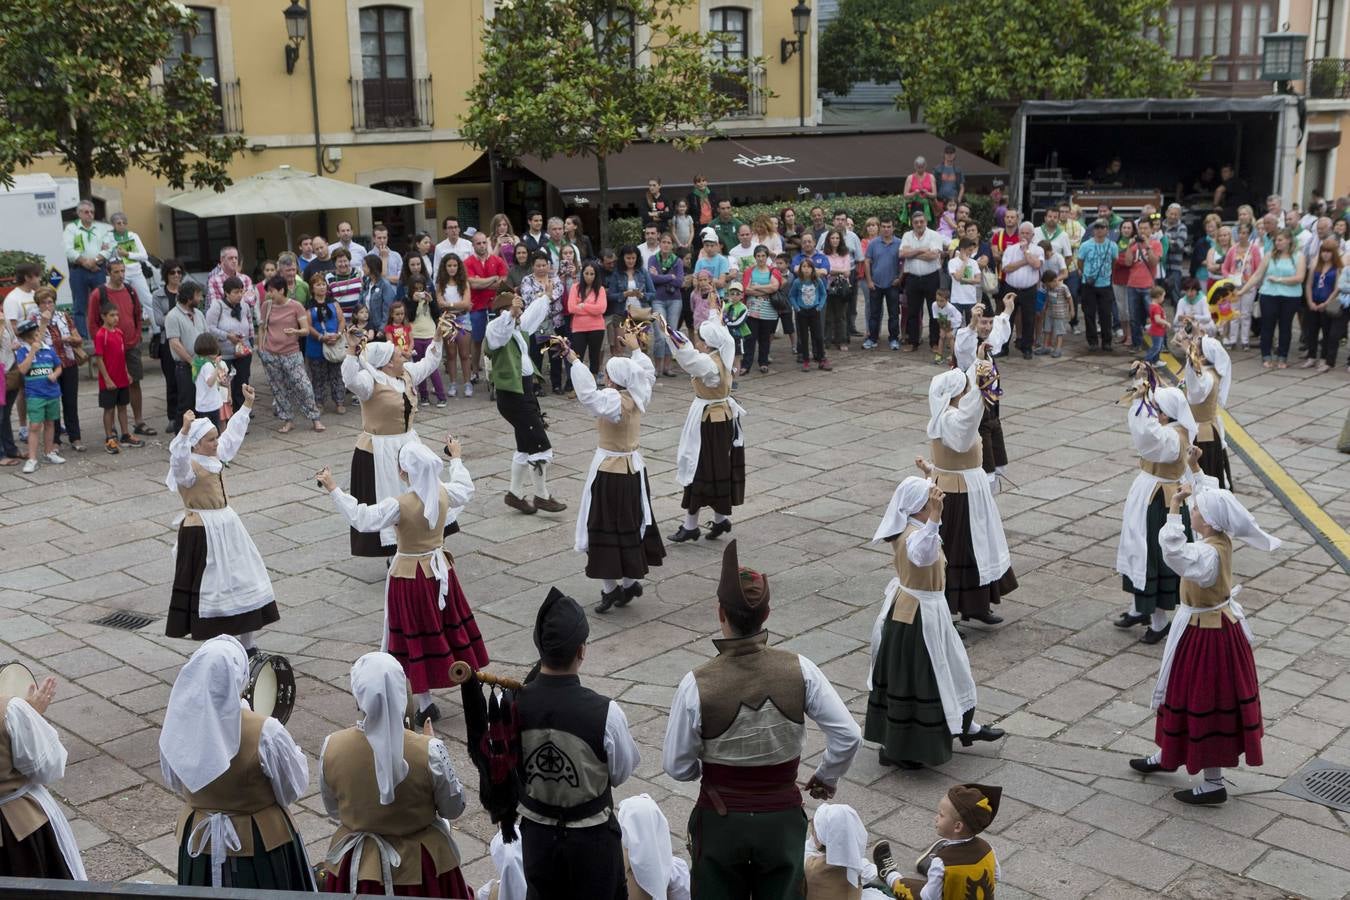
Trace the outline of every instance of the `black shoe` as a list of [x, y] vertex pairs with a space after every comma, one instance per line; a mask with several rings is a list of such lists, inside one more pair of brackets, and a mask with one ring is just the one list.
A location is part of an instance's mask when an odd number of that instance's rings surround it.
[[969, 747], [976, 742], [993, 742], [1001, 739], [1006, 735], [1004, 730], [986, 725], [981, 725], [978, 731], [974, 733], [963, 733], [957, 737], [963, 747]]
[[689, 541], [695, 541], [699, 540], [701, 533], [697, 527], [693, 529], [688, 529], [681, 525], [676, 532], [668, 537], [671, 542], [678, 543]]
[[620, 586], [609, 592], [602, 592], [601, 599], [595, 608], [597, 613], [606, 613], [624, 597], [624, 589]]
[[1003, 623], [1004, 618], [990, 612], [974, 615], [962, 614], [961, 619], [964, 621], [975, 620], [991, 626]]
[[1166, 768], [1159, 764], [1151, 763], [1148, 758], [1137, 758], [1129, 760], [1129, 764], [1132, 769], [1143, 774], [1150, 774], [1158, 772], [1174, 772], [1178, 770], [1175, 767], [1171, 768]]
[[426, 721], [438, 722], [442, 715], [434, 702], [424, 710], [415, 711], [413, 719], [415, 728], [421, 730]]
[[719, 538], [723, 534], [731, 532], [732, 526], [730, 519], [726, 519], [722, 521], [715, 521], [709, 525], [708, 529], [707, 538], [711, 540]]
[[898, 872], [889, 842], [882, 840], [874, 844], [871, 850], [871, 857], [877, 869], [878, 878], [884, 883], [888, 880], [889, 876]]
[[1143, 643], [1150, 645], [1156, 644], [1164, 640], [1167, 636], [1170, 630], [1170, 621], [1161, 630], [1155, 630], [1150, 627], [1139, 640]]
[[894, 760], [886, 756], [884, 749], [879, 749], [878, 754], [878, 761], [880, 765], [887, 767], [894, 767], [906, 770], [917, 770], [925, 767], [922, 763], [906, 760]]
[[1191, 789], [1180, 790], [1173, 793], [1174, 798], [1182, 803], [1190, 805], [1217, 805], [1225, 803], [1228, 798], [1226, 788], [1220, 788], [1213, 791], [1209, 791], [1197, 794]]
[[641, 582], [634, 582], [631, 586], [620, 586], [623, 596], [614, 603], [621, 608], [627, 606], [634, 598], [639, 597], [643, 594], [643, 588]]
[[1150, 622], [1151, 617], [1147, 614], [1136, 614], [1127, 611], [1121, 614], [1114, 623], [1117, 628], [1128, 628], [1143, 624]]

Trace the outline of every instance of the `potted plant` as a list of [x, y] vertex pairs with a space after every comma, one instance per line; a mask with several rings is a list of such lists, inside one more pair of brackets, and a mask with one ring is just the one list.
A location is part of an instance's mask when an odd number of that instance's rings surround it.
[[15, 270], [18, 265], [28, 262], [37, 264], [43, 273], [43, 280], [46, 280], [47, 265], [45, 259], [39, 254], [21, 250], [0, 250], [0, 299], [4, 298], [17, 284]]

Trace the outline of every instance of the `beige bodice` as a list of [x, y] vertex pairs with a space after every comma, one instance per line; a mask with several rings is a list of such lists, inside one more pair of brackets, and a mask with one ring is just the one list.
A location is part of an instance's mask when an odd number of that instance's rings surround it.
[[196, 478], [192, 486], [186, 487], [180, 484], [178, 490], [184, 502], [186, 510], [182, 523], [183, 526], [200, 526], [202, 522], [200, 517], [194, 514], [192, 510], [213, 510], [222, 509], [228, 506], [228, 500], [223, 481], [224, 470], [213, 474], [194, 460], [190, 464]]

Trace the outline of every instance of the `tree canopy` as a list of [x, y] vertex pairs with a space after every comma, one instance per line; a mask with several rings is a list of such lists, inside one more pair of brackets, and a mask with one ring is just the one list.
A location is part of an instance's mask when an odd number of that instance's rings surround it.
[[[8, 181], [15, 171], [45, 154], [56, 154], [77, 175], [82, 196], [87, 196], [94, 177], [121, 178], [133, 167], [148, 171], [176, 188], [229, 185], [228, 163], [243, 147], [243, 137], [218, 135], [220, 114], [214, 84], [200, 76], [196, 57], [173, 54], [185, 30], [195, 29], [196, 18], [184, 5], [168, 0], [143, 0], [129, 5], [123, 0], [8, 0], [0, 5], [0, 105], [4, 109], [5, 128], [0, 130], [0, 181]], [[178, 63], [164, 68], [163, 61], [173, 55]]]
[[608, 188], [606, 159], [639, 139], [669, 141], [689, 150], [706, 142], [711, 126], [744, 103], [750, 89], [747, 67], [759, 64], [755, 59], [726, 59], [719, 53], [725, 38], [678, 24], [693, 5], [690, 0], [504, 0], [487, 27], [477, 81], [469, 92], [470, 110], [463, 119], [463, 134], [473, 145], [514, 161], [528, 153], [547, 159], [553, 155], [588, 156], [596, 159], [600, 191], [601, 244], [608, 238]]
[[845, 93], [856, 81], [901, 82], [897, 106], [922, 110], [923, 119], [939, 134], [979, 130], [985, 152], [996, 153], [1006, 145], [1011, 116], [1022, 100], [1189, 96], [1189, 83], [1198, 78], [1203, 64], [1173, 59], [1158, 36], [1166, 32], [1169, 0], [1075, 0], [1057, 5], [1015, 0], [992, 4], [978, 0], [949, 0], [934, 6], [923, 0], [842, 0], [840, 14], [822, 37], [821, 83], [834, 93]]

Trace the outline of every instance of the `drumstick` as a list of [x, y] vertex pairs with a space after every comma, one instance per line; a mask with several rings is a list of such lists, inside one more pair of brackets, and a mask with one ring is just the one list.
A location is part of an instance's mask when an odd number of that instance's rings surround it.
[[450, 668], [450, 678], [453, 684], [462, 684], [473, 678], [484, 684], [493, 685], [512, 690], [520, 690], [523, 686], [521, 682], [511, 678], [497, 675], [484, 671], [476, 671], [465, 661], [456, 661]]

